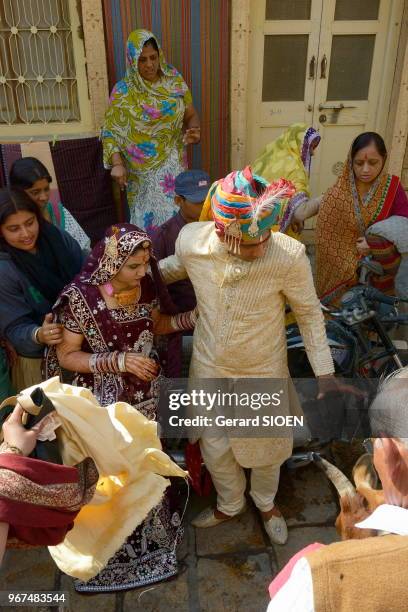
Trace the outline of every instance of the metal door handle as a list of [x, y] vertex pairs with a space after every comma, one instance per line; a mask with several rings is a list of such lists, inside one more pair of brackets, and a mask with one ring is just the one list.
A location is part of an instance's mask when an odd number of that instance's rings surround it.
[[316, 59], [314, 55], [313, 55], [310, 61], [309, 66], [309, 79], [314, 79], [315, 77], [315, 73]]
[[347, 108], [347, 109], [356, 108], [358, 108], [356, 106], [346, 105], [342, 103], [341, 103], [337, 105], [323, 104], [319, 104], [319, 108], [318, 106], [319, 111], [325, 110], [329, 110], [340, 111]]
[[321, 62], [321, 73], [320, 77], [321, 79], [325, 79], [326, 78], [327, 64], [327, 59], [326, 55], [324, 55]]

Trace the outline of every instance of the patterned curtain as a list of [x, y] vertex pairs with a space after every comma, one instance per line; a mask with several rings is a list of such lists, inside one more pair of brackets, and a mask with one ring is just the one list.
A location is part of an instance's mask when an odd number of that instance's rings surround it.
[[226, 175], [230, 171], [229, 162], [230, 139], [229, 134], [229, 77], [230, 55], [230, 0], [103, 0], [107, 45], [108, 68], [111, 88], [125, 74], [125, 44], [130, 31], [139, 28], [145, 28], [153, 32], [160, 41], [167, 60], [179, 70], [192, 91], [193, 102], [201, 118], [201, 130], [202, 140], [199, 146], [189, 147], [189, 167], [205, 169], [214, 180]]

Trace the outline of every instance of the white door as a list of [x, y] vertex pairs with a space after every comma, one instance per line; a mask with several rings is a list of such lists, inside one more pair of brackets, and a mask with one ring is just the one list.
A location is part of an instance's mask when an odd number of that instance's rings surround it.
[[246, 154], [248, 163], [254, 160], [266, 145], [292, 123], [302, 121], [320, 130], [322, 140], [312, 164], [312, 192], [317, 195], [334, 183], [354, 137], [366, 129], [384, 132], [390, 99], [403, 7], [403, 0], [256, 0], [253, 4], [254, 10], [249, 49], [248, 144]]
[[304, 122], [312, 125], [317, 72], [322, 8], [323, 0], [251, 0], [251, 29], [249, 45], [249, 55], [247, 149], [246, 153], [248, 162], [254, 161], [265, 145], [276, 137], [289, 125], [296, 122]]
[[395, 66], [398, 37], [394, 12], [399, 2], [394, 3], [390, 0], [324, 0], [319, 48], [319, 59], [316, 83], [313, 124], [320, 131], [322, 138], [312, 169], [312, 186], [317, 193], [321, 193], [333, 184], [355, 136], [364, 131], [373, 130], [384, 134], [391, 92], [393, 71]]

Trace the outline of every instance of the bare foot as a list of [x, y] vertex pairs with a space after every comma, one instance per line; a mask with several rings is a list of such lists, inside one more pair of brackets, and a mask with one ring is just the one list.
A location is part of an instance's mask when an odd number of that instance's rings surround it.
[[260, 513], [262, 517], [263, 521], [267, 522], [273, 516], [281, 517], [282, 515], [280, 511], [276, 505], [272, 507], [272, 509], [266, 512], [260, 512]]

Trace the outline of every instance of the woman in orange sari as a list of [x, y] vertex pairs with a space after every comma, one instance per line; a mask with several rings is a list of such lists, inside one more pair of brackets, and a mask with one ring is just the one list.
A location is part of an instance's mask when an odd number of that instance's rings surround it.
[[384, 172], [387, 151], [382, 137], [373, 132], [367, 132], [358, 136], [354, 141], [340, 177], [335, 184], [320, 198], [310, 201], [301, 207], [295, 214], [297, 220], [301, 221], [318, 213], [316, 232], [316, 287], [318, 295], [325, 303], [336, 302], [337, 298], [349, 287], [357, 282], [356, 273], [360, 256], [371, 253], [376, 260], [380, 261], [388, 274], [386, 282], [391, 278], [391, 285], [388, 289], [393, 289], [392, 278], [398, 269], [401, 253], [394, 249], [394, 245], [398, 250], [398, 237], [384, 239], [379, 222], [395, 216], [400, 217], [400, 226], [408, 223], [408, 199], [398, 177]]

